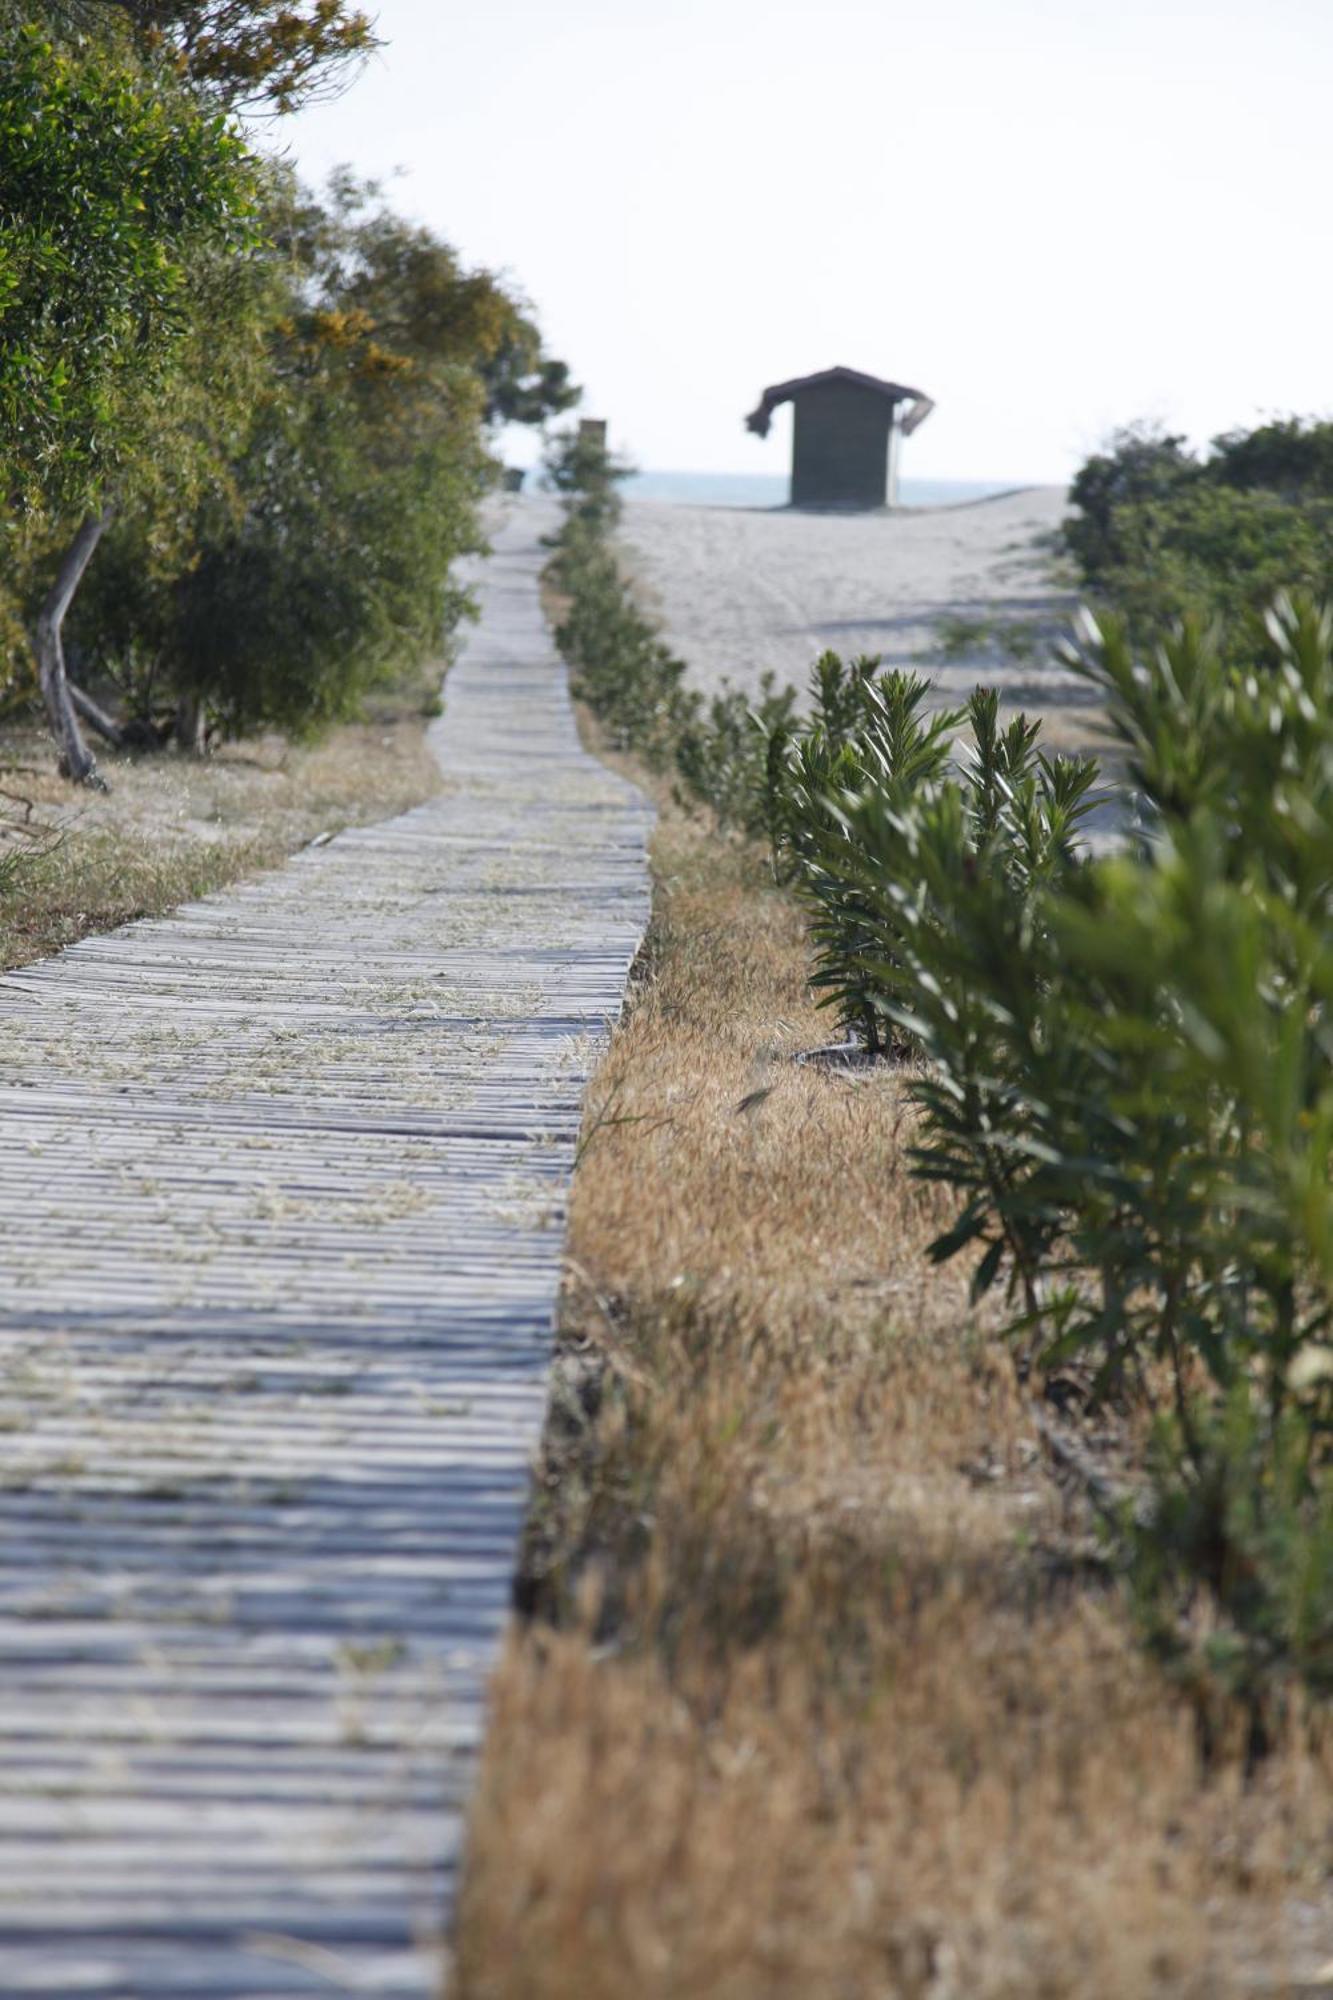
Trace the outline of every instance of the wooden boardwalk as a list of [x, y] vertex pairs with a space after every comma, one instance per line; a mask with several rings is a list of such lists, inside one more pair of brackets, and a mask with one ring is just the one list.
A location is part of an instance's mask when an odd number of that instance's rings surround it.
[[538, 606], [536, 529], [520, 507], [482, 575], [483, 619], [453, 674], [433, 741], [447, 778], [442, 796], [404, 816], [309, 849], [283, 871], [80, 946], [0, 982], [0, 1993], [147, 1999], [355, 1992], [417, 2000], [437, 1990], [460, 1828], [544, 1403], [565, 1201], [584, 1087], [647, 919], [646, 810], [637, 793], [583, 754]]

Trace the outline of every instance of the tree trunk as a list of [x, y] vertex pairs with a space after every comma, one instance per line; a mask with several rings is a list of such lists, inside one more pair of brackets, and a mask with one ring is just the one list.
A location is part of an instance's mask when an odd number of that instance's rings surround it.
[[123, 729], [96, 702], [66, 676], [66, 684], [71, 702], [75, 710], [90, 726], [97, 733], [115, 748], [123, 748], [125, 743]]
[[203, 702], [197, 696], [182, 693], [177, 704], [175, 723], [175, 739], [177, 747], [182, 753], [195, 756], [203, 756], [207, 747], [207, 718]]
[[74, 782], [104, 787], [82, 733], [66, 674], [62, 634], [64, 620], [88, 564], [110, 520], [112, 511], [108, 508], [96, 515], [87, 514], [63, 557], [57, 577], [38, 614], [33, 631], [41, 691], [51, 729], [61, 747], [61, 768]]

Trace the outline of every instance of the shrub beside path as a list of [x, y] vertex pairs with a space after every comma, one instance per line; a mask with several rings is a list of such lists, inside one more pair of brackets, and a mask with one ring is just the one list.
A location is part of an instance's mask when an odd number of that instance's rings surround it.
[[540, 1424], [580, 1099], [648, 916], [647, 809], [637, 792], [583, 754], [537, 598], [541, 552], [522, 506], [509, 517], [481, 579], [482, 620], [450, 678], [434, 745], [447, 777], [443, 794], [400, 818], [311, 847], [281, 872], [78, 946], [0, 983], [0, 1992], [85, 1996], [280, 1995], [350, 1991], [415, 2000], [434, 1991], [488, 1669], [507, 1615], [511, 1568]]

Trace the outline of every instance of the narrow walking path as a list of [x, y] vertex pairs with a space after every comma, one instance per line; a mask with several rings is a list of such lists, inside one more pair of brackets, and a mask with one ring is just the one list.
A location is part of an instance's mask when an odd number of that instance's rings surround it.
[[442, 796], [396, 820], [311, 848], [281, 872], [78, 947], [0, 982], [0, 1993], [118, 1998], [358, 1992], [416, 2000], [435, 1991], [461, 1822], [539, 1429], [580, 1098], [647, 918], [646, 807], [630, 787], [583, 754], [538, 604], [536, 528], [520, 506], [482, 574], [483, 618], [452, 675], [433, 741], [447, 778]]

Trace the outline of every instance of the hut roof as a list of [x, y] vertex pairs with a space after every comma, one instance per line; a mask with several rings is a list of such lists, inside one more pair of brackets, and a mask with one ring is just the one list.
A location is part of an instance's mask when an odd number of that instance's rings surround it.
[[903, 420], [902, 431], [908, 435], [923, 422], [934, 406], [932, 401], [917, 389], [889, 381], [842, 365], [767, 387], [757, 407], [746, 419], [747, 428], [764, 437], [769, 431], [773, 409], [806, 389], [834, 382], [844, 382], [874, 391], [894, 403], [909, 402], [914, 406]]

